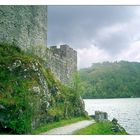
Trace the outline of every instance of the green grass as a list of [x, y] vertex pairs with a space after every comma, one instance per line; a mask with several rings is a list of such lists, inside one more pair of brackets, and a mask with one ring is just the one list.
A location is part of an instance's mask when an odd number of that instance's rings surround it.
[[85, 117], [76, 117], [78, 118], [74, 118], [58, 121], [60, 122], [54, 122], [46, 124], [32, 131], [32, 134], [39, 134], [45, 132], [46, 132], [51, 129], [59, 127], [64, 126], [68, 124], [74, 123], [80, 121], [89, 119]]
[[74, 133], [76, 135], [127, 135], [126, 131], [124, 130], [120, 132], [114, 132], [111, 130], [112, 126], [112, 123], [110, 122], [98, 122], [96, 123], [91, 125], [85, 128], [79, 130]]

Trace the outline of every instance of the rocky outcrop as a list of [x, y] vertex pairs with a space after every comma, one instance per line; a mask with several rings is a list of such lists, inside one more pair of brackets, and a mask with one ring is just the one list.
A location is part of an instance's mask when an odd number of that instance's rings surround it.
[[6, 45], [0, 45], [0, 128], [3, 132], [9, 130], [13, 133], [30, 133], [31, 130], [45, 123], [56, 121], [62, 119], [71, 117], [84, 115], [84, 108], [83, 103], [79, 96], [75, 96], [75, 93], [71, 90], [63, 88], [63, 85], [58, 81], [56, 79], [49, 68], [46, 69], [45, 65], [43, 60], [33, 55], [29, 55], [20, 50], [18, 47]]
[[111, 122], [112, 122], [112, 128], [111, 128], [113, 132], [116, 132], [114, 133], [125, 131], [125, 130], [119, 123], [118, 125], [118, 120], [115, 118], [113, 118]]

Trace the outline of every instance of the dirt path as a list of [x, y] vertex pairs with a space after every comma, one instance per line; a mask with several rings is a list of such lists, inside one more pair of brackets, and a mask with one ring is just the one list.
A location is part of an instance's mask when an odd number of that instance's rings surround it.
[[83, 120], [85, 121], [81, 121], [76, 123], [71, 124], [61, 127], [49, 130], [49, 131], [41, 134], [45, 135], [68, 135], [72, 134], [76, 131], [80, 129], [88, 126], [96, 122], [93, 120]]

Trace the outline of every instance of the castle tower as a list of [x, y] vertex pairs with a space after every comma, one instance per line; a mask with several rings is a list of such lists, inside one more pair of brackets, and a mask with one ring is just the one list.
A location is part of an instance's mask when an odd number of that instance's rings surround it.
[[61, 82], [65, 84], [69, 83], [72, 78], [73, 74], [77, 71], [77, 52], [67, 45], [60, 45], [60, 48], [57, 48], [57, 46], [51, 46], [48, 52], [46, 57], [48, 58], [45, 60], [49, 60], [47, 62], [48, 66], [47, 67], [51, 68], [52, 71]]
[[[28, 50], [32, 47], [36, 47], [34, 50], [35, 50], [36, 53], [40, 53], [45, 52], [45, 47], [47, 43], [47, 6], [23, 6], [25, 5], [17, 6], [19, 5], [13, 6], [7, 5], [5, 6], [0, 6], [0, 43], [5, 43], [14, 44], [20, 47], [24, 50]], [[38, 47], [36, 46], [44, 46], [44, 48], [36, 48]]]

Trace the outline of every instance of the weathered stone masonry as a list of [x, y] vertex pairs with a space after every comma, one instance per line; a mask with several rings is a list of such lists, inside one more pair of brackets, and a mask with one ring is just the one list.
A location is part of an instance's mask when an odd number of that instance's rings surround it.
[[75, 71], [76, 73], [77, 67], [77, 52], [71, 48], [67, 45], [60, 45], [60, 48], [57, 48], [57, 46], [51, 46], [49, 50], [47, 52], [47, 56], [46, 54], [47, 58], [46, 60], [47, 64], [47, 67], [50, 67], [52, 71], [53, 71], [57, 78], [61, 80], [61, 82], [66, 83], [70, 82], [71, 79], [74, 73]]
[[71, 78], [73, 73], [77, 70], [77, 55], [76, 51], [71, 48], [67, 45], [61, 45], [59, 49], [55, 46], [53, 46], [49, 48], [45, 47], [47, 46], [47, 6], [27, 6], [21, 5], [23, 6], [0, 6], [0, 43], [3, 43], [14, 44], [20, 47], [21, 47], [22, 50], [26, 51], [30, 51], [43, 58], [46, 62], [46, 67], [52, 68], [51, 69], [58, 79], [60, 79], [63, 83], [67, 83], [69, 82]]
[[[39, 48], [36, 46], [40, 46], [42, 45], [44, 46], [41, 51], [41, 53], [45, 52], [45, 47], [47, 43], [47, 6], [23, 6], [25, 5], [19, 6], [11, 6], [7, 5], [9, 6], [0, 6], [0, 43], [7, 43], [14, 44], [21, 47], [22, 49], [26, 51], [30, 48], [33, 47], [37, 47], [33, 50], [37, 50]], [[37, 52], [40, 53], [40, 50]]]

